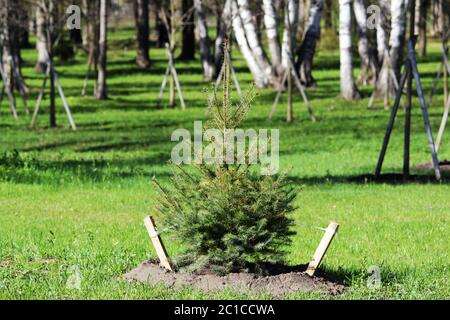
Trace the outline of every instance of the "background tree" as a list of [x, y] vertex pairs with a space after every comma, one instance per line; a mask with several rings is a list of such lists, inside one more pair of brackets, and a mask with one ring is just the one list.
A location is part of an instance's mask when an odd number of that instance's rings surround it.
[[429, 0], [416, 0], [416, 14], [415, 12], [416, 23], [415, 27], [419, 37], [418, 40], [418, 50], [419, 56], [425, 56], [427, 47], [426, 48], [427, 42], [427, 15], [428, 11], [427, 9], [429, 5]]
[[407, 5], [406, 0], [393, 0], [391, 3], [391, 31], [389, 45], [390, 43], [390, 56], [393, 69], [398, 81], [400, 77], [400, 72], [403, 56], [403, 51], [405, 43], [406, 29]]
[[149, 0], [134, 0], [134, 10], [136, 30], [136, 48], [137, 52], [136, 63], [139, 68], [144, 69], [150, 67], [149, 46]]
[[[223, 62], [224, 50], [224, 43], [227, 36], [230, 31], [230, 26], [232, 18], [232, 13], [231, 2], [234, 0], [226, 0], [223, 6], [219, 20], [219, 30], [215, 42], [215, 64], [216, 78], [220, 71]], [[219, 5], [219, 3], [216, 4]]]
[[194, 60], [195, 58], [196, 41], [195, 40], [195, 31], [194, 14], [193, 10], [194, 6], [194, 0], [182, 0], [182, 43], [180, 59], [185, 60]]
[[195, 11], [196, 13], [197, 22], [199, 37], [200, 51], [203, 74], [205, 80], [211, 80], [214, 75], [214, 64], [211, 52], [211, 42], [208, 33], [208, 27], [202, 0], [194, 0]]
[[357, 80], [358, 84], [367, 84], [371, 82], [375, 81], [377, 70], [376, 59], [375, 61], [374, 51], [370, 47], [367, 24], [367, 8], [364, 0], [353, 0], [353, 7], [357, 26], [358, 36], [358, 50], [361, 60], [360, 74]]
[[102, 100], [107, 99], [107, 81], [106, 77], [107, 69], [107, 28], [108, 10], [109, 0], [100, 0], [99, 17], [99, 30], [98, 63], [98, 67], [97, 88], [96, 95], [98, 99]]
[[282, 71], [281, 60], [281, 48], [280, 41], [278, 33], [278, 19], [275, 6], [275, 0], [263, 0], [264, 21], [266, 36], [268, 40], [268, 44], [269, 50], [271, 57], [271, 62], [274, 69], [280, 75]]
[[307, 22], [305, 35], [301, 46], [299, 51], [298, 58], [298, 63], [297, 63], [299, 71], [300, 79], [304, 85], [308, 86], [315, 86], [316, 82], [313, 77], [312, 74], [313, 59], [316, 51], [316, 46], [317, 42], [320, 37], [320, 27], [321, 15], [324, 3], [324, 0], [315, 0], [312, 4], [310, 8], [309, 17]]
[[354, 80], [353, 73], [353, 63], [352, 40], [352, 12], [351, 7], [352, 0], [339, 0], [339, 36], [340, 58], [340, 85], [341, 95], [344, 99], [351, 100], [359, 97]]

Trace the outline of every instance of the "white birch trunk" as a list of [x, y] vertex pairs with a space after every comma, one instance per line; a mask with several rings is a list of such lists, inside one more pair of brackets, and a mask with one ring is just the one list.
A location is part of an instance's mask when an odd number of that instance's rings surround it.
[[392, 67], [395, 73], [398, 81], [400, 75], [400, 71], [402, 58], [402, 53], [405, 42], [406, 21], [407, 11], [406, 0], [391, 0], [391, 31], [389, 43], [390, 47], [390, 54]]
[[361, 63], [360, 74], [358, 78], [358, 83], [366, 84], [373, 79], [376, 73], [376, 69], [374, 63], [373, 58], [370, 51], [369, 44], [368, 35], [366, 6], [365, 5], [364, 0], [353, 0], [353, 6], [358, 32], [359, 37], [358, 42], [358, 51], [361, 59]]
[[352, 15], [351, 4], [352, 0], [339, 0], [339, 36], [340, 58], [340, 87], [341, 95], [344, 99], [353, 100], [357, 95], [356, 87], [354, 82], [352, 61]]
[[268, 82], [265, 74], [259, 66], [253, 54], [251, 49], [248, 44], [244, 28], [239, 12], [239, 9], [236, 2], [232, 0], [232, 23], [235, 36], [237, 42], [240, 48], [241, 53], [246, 61], [250, 71], [252, 74], [256, 86], [260, 88], [267, 86]]
[[252, 14], [248, 4], [248, 0], [237, 0], [238, 8], [238, 13], [240, 17], [245, 31], [245, 35], [249, 46], [254, 57], [259, 67], [264, 73], [268, 83], [271, 79], [272, 73], [272, 68], [264, 51], [257, 33], [257, 31], [252, 18]]
[[324, 0], [315, 0], [312, 4], [310, 8], [309, 17], [306, 26], [305, 30], [306, 30], [302, 45], [299, 53], [299, 57], [300, 69], [299, 67], [300, 80], [307, 86], [315, 86], [315, 81], [312, 75], [312, 71], [313, 59], [315, 54], [317, 41], [320, 36], [320, 23]]
[[[288, 61], [292, 56], [295, 51], [295, 45], [298, 26], [299, 4], [299, 0], [288, 0], [288, 13], [285, 17], [285, 23], [283, 35], [282, 46], [282, 65], [283, 69], [287, 68], [289, 64]], [[289, 48], [289, 44], [291, 44], [292, 48]]]
[[47, 42], [46, 27], [46, 22], [45, 15], [41, 7], [38, 4], [36, 12], [36, 48], [38, 53], [38, 57], [35, 69], [38, 72], [45, 72], [47, 64], [47, 58], [46, 53], [48, 46]]
[[390, 94], [395, 92], [392, 80], [390, 76], [389, 59], [389, 49], [388, 38], [389, 24], [388, 22], [389, 18], [390, 6], [388, 0], [379, 0], [379, 5], [381, 10], [380, 14], [381, 14], [376, 27], [378, 59], [378, 63], [381, 67], [378, 76], [376, 84], [376, 93], [375, 93], [377, 97], [385, 97], [387, 89], [391, 87], [389, 95]]
[[377, 50], [379, 63], [382, 63], [385, 51], [387, 50], [388, 44], [388, 16], [390, 11], [389, 0], [379, 0], [380, 16], [377, 22], [376, 29]]
[[211, 55], [210, 50], [210, 40], [208, 34], [208, 27], [206, 21], [202, 0], [194, 0], [194, 5], [196, 13], [199, 39], [201, 59], [202, 66], [204, 79], [209, 81], [209, 80], [213, 79], [214, 73], [214, 66]]
[[282, 70], [280, 68], [281, 64], [281, 49], [279, 37], [278, 32], [278, 22], [275, 9], [275, 0], [263, 0], [264, 22], [266, 34], [268, 41], [269, 49], [271, 57], [272, 66], [278, 73]]

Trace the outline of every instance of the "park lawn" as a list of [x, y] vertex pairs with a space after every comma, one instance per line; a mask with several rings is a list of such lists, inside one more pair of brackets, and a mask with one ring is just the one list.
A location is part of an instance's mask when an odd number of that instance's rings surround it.
[[[172, 169], [167, 163], [173, 143], [169, 140], [173, 130], [180, 127], [192, 129], [194, 120], [204, 120], [207, 94], [211, 86], [202, 80], [199, 62], [177, 62], [188, 110], [154, 108], [165, 67], [163, 50], [151, 49], [153, 64], [150, 71], [139, 71], [134, 66], [134, 52], [128, 40], [131, 31], [118, 30], [112, 34], [109, 56], [109, 100], [100, 102], [90, 96], [80, 97], [81, 86], [86, 72], [85, 57], [80, 54], [71, 62], [57, 63], [59, 74], [79, 129], [76, 133], [69, 130], [62, 107], [58, 100], [58, 129], [48, 129], [47, 103], [43, 106], [37, 131], [29, 128], [30, 119], [25, 116], [19, 102], [20, 120], [13, 121], [4, 101], [0, 109], [0, 299], [180, 299], [271, 298], [270, 292], [256, 297], [229, 292], [208, 294], [187, 289], [179, 290], [128, 283], [118, 278], [144, 260], [155, 256], [143, 225], [144, 216], [154, 213], [155, 190], [150, 179], [154, 176], [165, 184]], [[411, 172], [422, 176], [409, 183], [401, 183], [393, 178], [374, 183], [370, 177], [374, 170], [389, 115], [378, 100], [373, 109], [367, 109], [367, 98], [357, 102], [345, 102], [339, 98], [339, 59], [337, 53], [321, 51], [315, 61], [316, 69], [314, 73], [319, 85], [316, 89], [309, 89], [308, 94], [319, 122], [311, 123], [299, 95], [295, 96], [295, 123], [287, 125], [284, 121], [286, 99], [282, 99], [273, 122], [266, 119], [276, 92], [270, 89], [260, 90], [244, 128], [280, 128], [280, 169], [288, 170], [291, 181], [300, 188], [295, 216], [297, 234], [289, 249], [289, 264], [303, 264], [308, 262], [323, 233], [312, 226], [325, 227], [331, 219], [342, 225], [322, 266], [322, 271], [344, 282], [349, 289], [338, 299], [449, 299], [450, 189], [448, 175], [439, 183], [433, 181], [431, 172]], [[413, 165], [430, 159], [418, 102], [414, 100], [411, 160]], [[395, 127], [383, 172], [400, 174], [402, 165], [402, 120]], [[439, 47], [433, 44], [427, 57], [419, 62], [425, 89], [429, 93], [432, 79], [439, 66]], [[32, 101], [36, 98], [43, 76], [33, 72], [35, 52], [30, 48], [24, 52], [24, 75], [31, 90]], [[439, 91], [429, 112], [434, 132], [438, 129], [444, 98]], [[234, 56], [236, 69], [245, 89], [252, 82], [241, 56], [236, 52]], [[369, 289], [366, 284], [370, 266], [378, 266], [381, 271], [382, 288]], [[74, 265], [81, 271], [81, 290], [67, 288], [66, 282]], [[163, 235], [170, 256], [183, 251], [181, 243], [171, 241], [169, 233]], [[448, 133], [440, 152], [440, 159], [450, 158], [450, 138]], [[294, 294], [285, 298], [322, 299], [322, 294]], [[367, 97], [371, 87], [360, 87]]]

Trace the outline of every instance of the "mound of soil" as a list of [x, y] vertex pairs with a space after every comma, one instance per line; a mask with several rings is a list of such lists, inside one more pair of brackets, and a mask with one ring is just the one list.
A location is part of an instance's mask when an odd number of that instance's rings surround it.
[[187, 287], [208, 292], [218, 292], [227, 289], [242, 293], [257, 293], [268, 292], [277, 297], [290, 293], [299, 292], [320, 292], [335, 295], [342, 294], [344, 290], [344, 285], [324, 279], [320, 277], [311, 277], [299, 269], [305, 270], [304, 266], [292, 267], [285, 267], [284, 270], [278, 269], [278, 271], [289, 271], [282, 273], [278, 273], [268, 276], [261, 276], [251, 273], [231, 273], [224, 276], [220, 276], [213, 274], [198, 274], [178, 272], [171, 272], [159, 266], [158, 262], [149, 260], [142, 263], [142, 264], [125, 275], [125, 279], [129, 281], [138, 281], [154, 285], [161, 283], [171, 288], [178, 288]]
[[[450, 172], [450, 161], [446, 160], [444, 160], [439, 162], [440, 170], [444, 172]], [[433, 164], [432, 162], [423, 162], [425, 163], [421, 163], [416, 166], [417, 169], [426, 170], [432, 170], [434, 169]]]

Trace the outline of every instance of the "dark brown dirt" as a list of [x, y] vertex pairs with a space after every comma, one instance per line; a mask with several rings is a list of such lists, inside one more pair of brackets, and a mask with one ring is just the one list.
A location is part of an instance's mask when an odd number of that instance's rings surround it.
[[[434, 168], [432, 162], [425, 162], [419, 164], [415, 167], [416, 169], [425, 170], [433, 170]], [[446, 160], [444, 160], [439, 162], [439, 165], [442, 172], [450, 172], [450, 161]]]
[[212, 274], [197, 274], [178, 272], [171, 272], [159, 266], [158, 262], [152, 261], [146, 261], [125, 275], [125, 279], [131, 282], [134, 281], [144, 282], [153, 285], [162, 283], [168, 287], [178, 289], [183, 287], [187, 287], [208, 292], [219, 292], [225, 289], [230, 289], [242, 293], [261, 293], [266, 292], [270, 293], [275, 297], [279, 297], [286, 294], [297, 292], [321, 292], [326, 294], [337, 295], [342, 294], [344, 290], [344, 285], [318, 277], [311, 277], [298, 269], [304, 269], [302, 266], [287, 268], [293, 271], [282, 273], [278, 273], [268, 276], [261, 276], [251, 273], [231, 273], [224, 276], [220, 276]]

